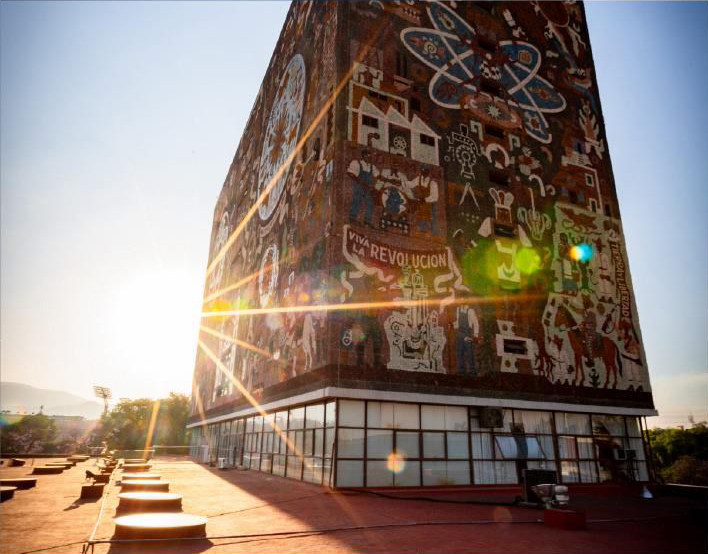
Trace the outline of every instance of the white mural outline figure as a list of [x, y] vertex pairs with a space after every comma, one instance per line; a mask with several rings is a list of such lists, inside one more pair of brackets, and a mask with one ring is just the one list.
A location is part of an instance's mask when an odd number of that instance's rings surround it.
[[[272, 243], [267, 249], [262, 258], [260, 266], [258, 280], [259, 298], [261, 307], [266, 307], [275, 290], [278, 278], [279, 268], [279, 263], [278, 259], [279, 255], [278, 247]], [[270, 277], [267, 284], [264, 282], [266, 273], [269, 273]], [[266, 269], [266, 264], [271, 258], [270, 264], [270, 268]]]
[[[229, 223], [229, 216], [227, 211], [224, 211], [219, 226], [215, 239], [213, 251], [215, 256], [220, 251], [226, 243], [230, 234]], [[221, 283], [223, 276], [226, 259], [227, 256], [222, 256], [217, 265], [209, 282], [209, 293], [212, 294], [218, 289]]]

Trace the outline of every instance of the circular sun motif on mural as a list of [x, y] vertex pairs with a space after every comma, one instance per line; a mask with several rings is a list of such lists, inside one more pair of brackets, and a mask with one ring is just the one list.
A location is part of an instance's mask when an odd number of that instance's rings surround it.
[[[293, 151], [298, 140], [300, 124], [303, 109], [305, 86], [305, 68], [303, 56], [297, 53], [291, 60], [281, 78], [271, 110], [266, 130], [259, 168], [258, 183], [259, 196], [268, 186]], [[285, 167], [267, 196], [258, 208], [259, 215], [262, 220], [267, 220], [273, 213], [283, 191], [289, 167]]]
[[275, 290], [279, 274], [278, 263], [279, 252], [276, 245], [270, 245], [266, 251], [261, 261], [258, 280], [259, 296], [261, 307], [266, 307]]

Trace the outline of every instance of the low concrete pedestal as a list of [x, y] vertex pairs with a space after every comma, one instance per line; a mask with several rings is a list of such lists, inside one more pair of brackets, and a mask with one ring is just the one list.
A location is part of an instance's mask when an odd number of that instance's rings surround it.
[[182, 498], [180, 494], [161, 492], [123, 492], [118, 495], [119, 501], [117, 511], [122, 514], [133, 513], [156, 512], [181, 512], [182, 508]]
[[127, 480], [160, 480], [161, 476], [156, 473], [151, 473], [143, 472], [145, 473], [138, 472], [140, 473], [130, 473], [125, 475], [124, 478]]
[[80, 498], [83, 499], [89, 499], [100, 498], [104, 491], [105, 484], [86, 484], [82, 486]]
[[45, 464], [46, 466], [63, 467], [64, 469], [68, 469], [74, 466], [74, 464], [70, 462], [47, 462], [49, 463]]
[[169, 481], [153, 480], [137, 480], [123, 479], [121, 482], [121, 488], [122, 492], [142, 491], [151, 492], [169, 492]]
[[150, 464], [124, 464], [122, 468], [123, 472], [144, 472], [150, 470], [151, 466]]
[[31, 474], [36, 475], [59, 474], [63, 472], [65, 468], [64, 466], [35, 466]]
[[89, 458], [88, 456], [84, 456], [74, 455], [76, 456], [71, 456], [67, 458], [67, 460], [75, 463], [79, 463], [88, 460]]
[[23, 490], [35, 487], [37, 482], [37, 478], [6, 478], [0, 479], [0, 486], [8, 486], [15, 487], [20, 490]]
[[206, 517], [182, 513], [149, 513], [147, 514], [136, 514], [121, 516], [114, 519], [116, 527], [114, 538], [119, 539], [164, 539], [187, 538], [202, 538], [206, 536]]
[[92, 479], [93, 479], [95, 483], [106, 484], [110, 481], [111, 475], [111, 473], [101, 473], [99, 474], [93, 474], [95, 475], [88, 477]]
[[0, 502], [3, 502], [12, 498], [17, 488], [13, 486], [0, 486]]

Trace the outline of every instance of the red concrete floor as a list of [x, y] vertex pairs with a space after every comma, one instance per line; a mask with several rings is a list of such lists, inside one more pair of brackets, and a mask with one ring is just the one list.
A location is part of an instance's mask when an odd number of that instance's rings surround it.
[[[207, 526], [208, 539], [171, 542], [94, 544], [94, 554], [165, 553], [316, 552], [380, 552], [403, 553], [413, 552], [644, 553], [703, 553], [707, 550], [706, 527], [690, 522], [689, 511], [702, 503], [679, 498], [661, 497], [645, 501], [636, 496], [599, 496], [583, 491], [572, 496], [574, 506], [587, 512], [588, 526], [584, 531], [565, 531], [542, 525], [543, 511], [519, 507], [391, 499], [365, 494], [332, 494], [322, 487], [250, 471], [222, 471], [178, 458], [160, 458], [151, 468], [171, 483], [170, 491], [183, 494], [183, 511], [210, 517]], [[77, 499], [83, 474], [80, 466], [58, 476], [46, 476], [37, 488], [18, 492], [15, 498], [0, 505], [0, 552], [16, 554], [34, 552], [80, 553], [100, 510], [101, 501], [68, 509], [61, 504]], [[110, 484], [95, 538], [110, 541], [119, 487]], [[429, 491], [424, 494], [456, 500], [491, 498], [491, 493], [439, 495]], [[13, 473], [29, 473], [25, 468], [13, 468]]]

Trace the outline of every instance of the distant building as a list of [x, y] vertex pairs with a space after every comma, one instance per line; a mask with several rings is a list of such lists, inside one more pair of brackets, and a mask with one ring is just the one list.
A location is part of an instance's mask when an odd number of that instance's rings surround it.
[[304, 2], [293, 3], [215, 208], [204, 309], [227, 314], [204, 318], [195, 370], [191, 422], [194, 457], [337, 487], [486, 485], [519, 483], [525, 469], [552, 469], [563, 483], [648, 481], [641, 417], [655, 414], [600, 105], [583, 4], [547, 2]]

